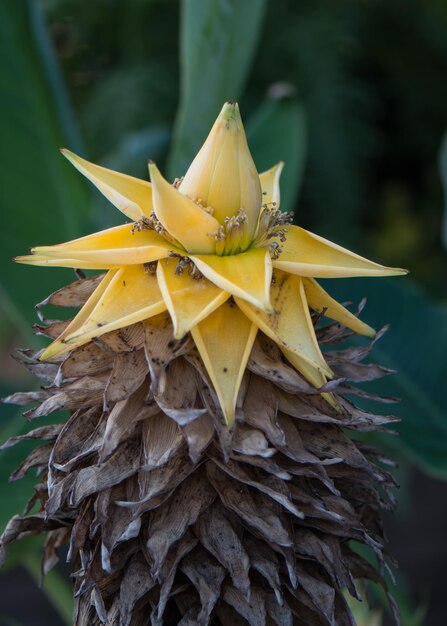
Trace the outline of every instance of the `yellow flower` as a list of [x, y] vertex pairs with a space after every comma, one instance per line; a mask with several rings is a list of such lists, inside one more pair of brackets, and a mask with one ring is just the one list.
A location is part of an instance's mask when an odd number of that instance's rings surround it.
[[107, 332], [153, 317], [167, 309], [172, 319], [175, 337], [180, 339], [190, 331], [213, 385], [228, 424], [234, 421], [236, 402], [241, 382], [257, 332], [261, 330], [277, 344], [288, 361], [315, 387], [321, 387], [332, 374], [320, 350], [314, 331], [309, 308], [324, 314], [361, 334], [374, 337], [375, 331], [330, 297], [313, 278], [397, 275], [406, 271], [381, 266], [290, 223], [290, 216], [279, 212], [280, 199], [279, 180], [282, 162], [259, 176], [249, 150], [237, 103], [226, 103], [208, 137], [183, 179], [172, 184], [166, 181], [153, 162], [149, 166], [152, 184], [93, 164], [64, 149], [63, 154], [119, 209], [133, 222], [62, 244], [31, 249], [30, 256], [17, 257], [17, 261], [30, 264], [108, 270], [98, 287], [68, 327], [41, 355], [42, 360], [54, 358]]

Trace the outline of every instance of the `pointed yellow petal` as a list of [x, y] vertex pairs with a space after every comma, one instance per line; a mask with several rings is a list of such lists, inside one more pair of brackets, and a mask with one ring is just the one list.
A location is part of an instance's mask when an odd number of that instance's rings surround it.
[[303, 282], [306, 295], [309, 306], [317, 312], [323, 312], [324, 315], [338, 322], [360, 334], [370, 337], [374, 337], [376, 333], [374, 329], [359, 319], [334, 299], [313, 279], [305, 278]]
[[81, 326], [63, 338], [62, 346], [58, 353], [64, 352], [86, 343], [90, 340], [106, 333], [151, 317], [166, 310], [166, 306], [161, 295], [155, 275], [145, 271], [144, 267], [140, 265], [126, 267], [117, 271], [104, 292]]
[[189, 168], [179, 188], [181, 192], [193, 199], [199, 199], [203, 205], [212, 207], [214, 211], [213, 215], [221, 224], [228, 217], [235, 215], [239, 209], [243, 208], [247, 216], [247, 232], [252, 236], [256, 226], [261, 204], [261, 187], [257, 170], [249, 150], [237, 103], [225, 103], [204, 144]]
[[272, 274], [272, 266], [269, 253], [264, 249], [252, 249], [239, 254], [226, 256], [206, 255], [193, 255], [189, 257], [206, 278], [222, 289], [249, 302], [258, 307], [267, 310], [271, 309], [269, 292]]
[[52, 358], [72, 348], [70, 346], [68, 349], [65, 343], [65, 338], [79, 330], [91, 314], [113, 279], [120, 270], [113, 270], [106, 273], [97, 287], [71, 322], [55, 341], [54, 341], [45, 349], [40, 357], [42, 361]]
[[131, 219], [136, 221], [145, 216], [149, 217], [152, 210], [152, 191], [150, 183], [106, 168], [92, 163], [78, 156], [67, 149], [63, 149], [62, 154], [84, 175], [106, 196], [108, 200], [127, 216]]
[[326, 363], [318, 345], [305, 296], [302, 280], [298, 277], [277, 271], [271, 286], [271, 300], [275, 312], [269, 314], [260, 310], [247, 302], [236, 298], [236, 302], [243, 312], [267, 335], [283, 349], [289, 350], [313, 367], [331, 377], [332, 372]]
[[158, 283], [172, 320], [174, 328], [174, 336], [178, 339], [182, 338], [193, 327], [219, 307], [229, 298], [230, 294], [217, 287], [205, 278], [196, 279], [190, 276], [188, 272], [176, 273], [177, 259], [164, 259], [158, 263], [157, 272]]
[[[289, 361], [303, 376], [307, 380], [314, 386], [318, 388], [322, 387], [327, 381], [326, 376], [320, 371], [309, 364], [297, 355], [286, 349], [281, 348], [283, 353]], [[329, 392], [323, 392], [319, 395], [329, 404], [338, 411], [340, 411], [340, 406], [333, 394]]]
[[40, 266], [61, 267], [80, 269], [112, 269], [118, 267], [114, 264], [96, 263], [77, 259], [63, 258], [56, 258], [45, 255], [37, 254], [20, 256], [14, 258], [15, 262], [28, 265]]
[[287, 359], [303, 376], [307, 380], [318, 389], [327, 382], [327, 376], [318, 369], [293, 352], [285, 348], [280, 348]]
[[303, 276], [322, 278], [337, 277], [376, 276], [388, 276], [405, 274], [408, 270], [385, 267], [360, 256], [317, 235], [296, 226], [290, 226], [287, 231], [286, 242], [281, 244], [282, 252], [278, 259], [273, 262], [273, 266], [285, 271]]
[[213, 237], [219, 227], [217, 220], [185, 195], [181, 194], [176, 188], [168, 183], [162, 176], [155, 164], [150, 163], [149, 169], [153, 186], [153, 205], [156, 216], [168, 233], [180, 242], [188, 252], [211, 254], [215, 252], [215, 241]]
[[262, 191], [262, 204], [274, 205], [278, 208], [280, 205], [280, 187], [279, 182], [281, 173], [285, 163], [282, 161], [259, 175]]
[[220, 307], [191, 330], [193, 338], [215, 389], [228, 425], [234, 424], [236, 402], [241, 382], [256, 335], [258, 329], [235, 305], [233, 301], [228, 301]]
[[90, 235], [62, 244], [51, 246], [43, 246], [32, 248], [34, 254], [58, 258], [78, 259], [95, 264], [103, 264], [102, 268], [112, 265], [126, 265], [139, 264], [151, 262], [167, 256], [170, 250], [181, 252], [156, 232], [152, 230], [133, 231], [130, 223]]

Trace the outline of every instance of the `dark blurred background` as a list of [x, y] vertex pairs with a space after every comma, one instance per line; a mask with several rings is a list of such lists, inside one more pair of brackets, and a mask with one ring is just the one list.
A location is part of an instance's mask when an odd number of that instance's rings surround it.
[[[155, 159], [171, 177], [181, 174], [225, 100], [238, 98], [258, 169], [266, 169], [282, 157], [286, 162], [283, 184], [284, 209], [293, 211], [299, 224], [382, 263], [411, 268], [411, 279], [327, 283], [334, 295], [357, 302], [365, 295], [369, 298], [365, 319], [379, 327], [390, 321], [392, 328], [374, 352], [373, 359], [400, 371], [379, 384], [378, 391], [403, 398], [396, 411], [402, 418], [400, 438], [380, 437], [379, 445], [399, 459], [399, 508], [387, 522], [392, 552], [400, 563], [396, 593], [403, 611], [403, 626], [445, 626], [447, 618], [444, 584], [447, 561], [447, 485], [447, 415], [444, 388], [447, 369], [447, 224], [443, 183], [447, 184], [447, 2], [434, 0], [206, 0], [0, 0], [0, 141], [1, 271], [0, 390], [3, 395], [35, 384], [9, 355], [15, 348], [39, 342], [28, 329], [36, 320], [33, 305], [72, 277], [69, 271], [14, 266], [9, 259], [34, 244], [51, 244], [118, 223], [119, 215], [69, 168], [57, 151], [60, 144], [109, 167], [147, 179], [147, 158]], [[58, 626], [70, 623], [69, 592], [63, 567], [50, 574], [44, 591], [38, 589], [39, 559], [35, 542], [26, 542], [11, 552], [6, 571], [0, 575], [0, 626]], [[0, 526], [23, 508], [34, 477], [5, 487], [7, 476], [25, 454], [25, 447], [0, 452]], [[22, 417], [5, 405], [0, 412], [0, 439], [26, 428]]]

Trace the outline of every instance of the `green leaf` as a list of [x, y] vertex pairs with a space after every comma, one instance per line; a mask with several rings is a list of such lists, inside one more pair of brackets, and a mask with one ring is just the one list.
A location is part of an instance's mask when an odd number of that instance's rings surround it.
[[12, 256], [26, 253], [31, 245], [56, 243], [82, 234], [88, 208], [87, 189], [84, 183], [60, 154], [58, 150], [68, 135], [61, 130], [67, 127], [67, 121], [66, 98], [61, 95], [62, 85], [55, 80], [55, 64], [49, 62], [50, 48], [42, 48], [45, 38], [44, 24], [40, 22], [35, 3], [17, 0], [10, 3], [0, 3], [0, 39], [2, 43], [2, 54], [0, 58], [0, 90], [2, 94], [0, 101], [0, 152], [1, 192], [0, 264], [3, 269], [0, 281], [0, 299], [7, 304], [11, 320], [24, 319], [28, 323], [35, 318], [33, 305], [72, 275], [65, 270], [49, 271], [45, 268], [31, 268], [11, 263]]
[[442, 230], [442, 239], [444, 247], [447, 251], [447, 130], [444, 134], [441, 144], [441, 147], [439, 153], [439, 171], [444, 193], [444, 210]]
[[258, 41], [267, 0], [217, 0], [205, 2], [201, 0], [183, 0], [181, 20], [181, 48], [180, 52], [181, 72], [181, 93], [180, 104], [175, 125], [172, 149], [169, 161], [170, 177], [183, 175], [201, 145], [225, 101], [237, 100], [242, 92]]
[[[12, 544], [8, 549], [7, 559], [4, 567], [5, 573], [10, 569], [18, 565], [24, 567], [35, 581], [36, 585], [39, 585], [61, 618], [62, 622], [68, 626], [72, 623], [73, 600], [72, 587], [69, 581], [56, 569], [51, 570], [41, 581], [41, 566], [43, 545], [44, 541], [42, 536], [28, 536]], [[0, 620], [7, 618], [0, 614]]]
[[365, 321], [378, 328], [390, 322], [391, 328], [373, 349], [372, 360], [397, 371], [395, 375], [386, 377], [374, 384], [374, 390], [384, 394], [400, 397], [402, 402], [392, 410], [403, 419], [396, 427], [401, 436], [387, 442], [402, 448], [423, 469], [433, 475], [447, 479], [447, 404], [445, 386], [445, 377], [447, 370], [447, 305], [434, 303], [406, 278], [372, 280], [324, 281], [329, 292], [340, 300], [349, 300], [357, 302], [364, 296], [368, 296], [367, 306], [362, 317]]
[[281, 160], [285, 162], [284, 170], [281, 176], [281, 210], [286, 211], [294, 211], [300, 188], [305, 164], [307, 148], [306, 119], [304, 107], [295, 97], [269, 98], [259, 107], [249, 119], [246, 126], [248, 142], [259, 173], [268, 169]]

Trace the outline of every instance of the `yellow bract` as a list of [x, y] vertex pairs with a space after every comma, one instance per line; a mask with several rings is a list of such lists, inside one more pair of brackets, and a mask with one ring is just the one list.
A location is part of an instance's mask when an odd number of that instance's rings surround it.
[[[258, 329], [277, 343], [287, 361], [318, 389], [333, 375], [320, 351], [309, 309], [322, 313], [361, 334], [373, 337], [376, 332], [337, 302], [315, 281], [315, 277], [383, 276], [405, 273], [405, 270], [381, 266], [301, 228], [287, 225], [278, 210], [280, 199], [279, 179], [283, 166], [282, 161], [259, 176], [249, 150], [237, 104], [226, 103], [202, 148], [192, 163], [183, 180], [172, 185], [166, 181], [152, 162], [149, 166], [152, 184], [93, 164], [64, 149], [64, 154], [111, 202], [136, 223], [123, 225], [62, 244], [32, 248], [31, 255], [15, 258], [19, 262], [27, 264], [108, 270], [96, 289], [67, 328], [41, 355], [41, 359], [56, 359], [68, 351], [106, 333], [155, 316], [167, 309], [172, 320], [174, 337], [180, 338], [190, 331], [198, 349], [226, 420], [230, 425], [234, 420], [239, 389]], [[322, 389], [322, 396], [336, 408], [335, 398]]]
[[149, 216], [152, 210], [152, 191], [150, 183], [94, 164], [80, 157], [68, 150], [63, 149], [62, 154], [83, 174], [120, 210], [130, 219], [137, 220], [144, 216]]
[[167, 256], [172, 249], [181, 252], [180, 248], [175, 248], [156, 232], [149, 230], [136, 231], [132, 229], [132, 225], [128, 224], [113, 228], [60, 245], [33, 248], [31, 253], [48, 257], [78, 259], [102, 268], [117, 266], [148, 263]]
[[153, 204], [154, 212], [161, 224], [168, 233], [179, 241], [188, 252], [211, 254], [215, 253], [215, 242], [213, 235], [219, 227], [217, 220], [186, 196], [181, 193], [164, 179], [155, 165], [151, 162], [149, 169], [153, 186]]
[[254, 324], [281, 347], [297, 355], [314, 368], [331, 377], [332, 373], [326, 363], [318, 345], [305, 295], [301, 278], [281, 272], [276, 272], [274, 281], [271, 287], [271, 299], [274, 311], [270, 313], [258, 309], [249, 303], [235, 298], [238, 305]]
[[170, 258], [158, 263], [157, 271], [158, 283], [172, 320], [174, 328], [174, 336], [179, 340], [195, 326], [229, 298], [230, 294], [224, 291], [205, 278], [192, 278], [187, 271], [177, 272], [177, 260]]
[[240, 254], [221, 257], [214, 255], [191, 255], [191, 259], [206, 278], [222, 289], [228, 291], [231, 295], [239, 297], [265, 310], [270, 310], [270, 288], [272, 273], [271, 259], [267, 250], [261, 248], [250, 250]]
[[405, 274], [406, 270], [398, 268], [390, 268], [380, 265], [362, 257], [317, 235], [296, 226], [289, 226], [287, 234], [287, 241], [282, 245], [283, 250], [278, 260], [274, 261], [274, 266], [285, 271], [302, 276], [322, 278], [368, 276], [389, 276]]
[[232, 424], [234, 420], [237, 398], [240, 386], [257, 332], [257, 328], [236, 306], [234, 302], [228, 301], [192, 329], [192, 335], [217, 394], [221, 406], [228, 423]]

